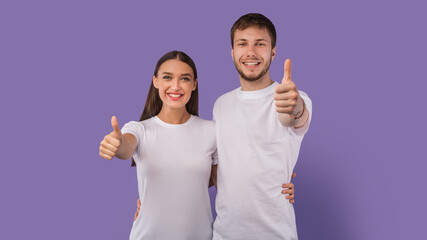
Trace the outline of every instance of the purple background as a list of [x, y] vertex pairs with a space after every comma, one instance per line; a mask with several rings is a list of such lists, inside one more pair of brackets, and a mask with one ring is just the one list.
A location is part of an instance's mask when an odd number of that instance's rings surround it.
[[300, 89], [307, 92], [313, 100], [314, 114], [310, 131], [305, 137], [296, 169], [296, 210], [299, 239], [422, 239], [425, 235], [426, 215], [425, 172], [427, 168], [425, 153], [426, 117], [423, 94], [426, 88], [426, 5], [420, 1], [407, 1], [403, 4], [392, 1], [231, 1], [217, 2], [199, 1], [180, 3], [159, 1], [155, 3], [133, 1], [0, 1], [0, 63], [1, 147], [2, 155], [0, 171], [1, 196], [0, 201], [0, 239], [128, 239], [137, 200], [136, 174], [129, 161], [101, 159], [98, 154], [99, 143], [103, 136], [111, 131], [110, 118], [116, 114], [120, 124], [139, 119], [156, 61], [165, 52], [176, 49], [186, 51], [195, 61], [199, 72], [200, 116], [211, 120], [214, 101], [222, 94], [240, 85], [230, 55], [229, 29], [238, 17], [249, 12], [261, 12], [272, 20], [278, 32], [277, 55], [271, 66], [271, 75], [276, 82], [282, 80], [284, 59], [292, 58], [293, 79]]

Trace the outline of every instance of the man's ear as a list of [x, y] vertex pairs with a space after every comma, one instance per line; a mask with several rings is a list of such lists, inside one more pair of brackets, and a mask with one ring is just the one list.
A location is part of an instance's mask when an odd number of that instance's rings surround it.
[[272, 50], [272, 60], [273, 60], [276, 54], [276, 45]]
[[154, 75], [152, 79], [154, 87], [157, 89], [158, 89], [158, 82], [156, 77]]

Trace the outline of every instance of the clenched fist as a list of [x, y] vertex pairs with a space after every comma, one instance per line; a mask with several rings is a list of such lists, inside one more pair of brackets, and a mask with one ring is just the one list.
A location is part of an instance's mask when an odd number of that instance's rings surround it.
[[284, 76], [280, 85], [275, 86], [275, 93], [274, 97], [276, 108], [277, 113], [283, 113], [293, 115], [291, 116], [296, 116], [300, 115], [303, 108], [302, 100], [299, 96], [298, 90], [295, 84], [292, 80], [291, 73], [291, 59], [286, 59], [284, 66]]
[[101, 141], [99, 151], [99, 155], [105, 159], [110, 160], [115, 156], [119, 148], [123, 141], [123, 137], [120, 128], [119, 128], [117, 119], [114, 115], [111, 119], [111, 123], [113, 130], [112, 132], [105, 136], [103, 140]]

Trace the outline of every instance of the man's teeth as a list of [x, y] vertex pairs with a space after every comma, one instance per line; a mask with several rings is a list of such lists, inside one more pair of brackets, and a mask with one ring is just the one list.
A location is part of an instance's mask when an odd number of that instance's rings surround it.
[[258, 62], [256, 63], [243, 63], [246, 65], [252, 66], [257, 65], [260, 63]]
[[180, 97], [182, 95], [178, 94], [169, 94], [169, 96], [176, 98]]

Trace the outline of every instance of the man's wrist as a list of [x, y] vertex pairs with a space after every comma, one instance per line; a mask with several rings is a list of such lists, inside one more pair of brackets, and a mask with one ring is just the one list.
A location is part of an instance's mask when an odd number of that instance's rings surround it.
[[305, 110], [306, 106], [305, 108], [305, 103], [303, 99], [301, 98], [300, 98], [302, 102], [302, 109], [295, 113], [291, 114], [288, 115], [291, 117], [291, 118], [296, 120], [300, 118], [304, 115]]

